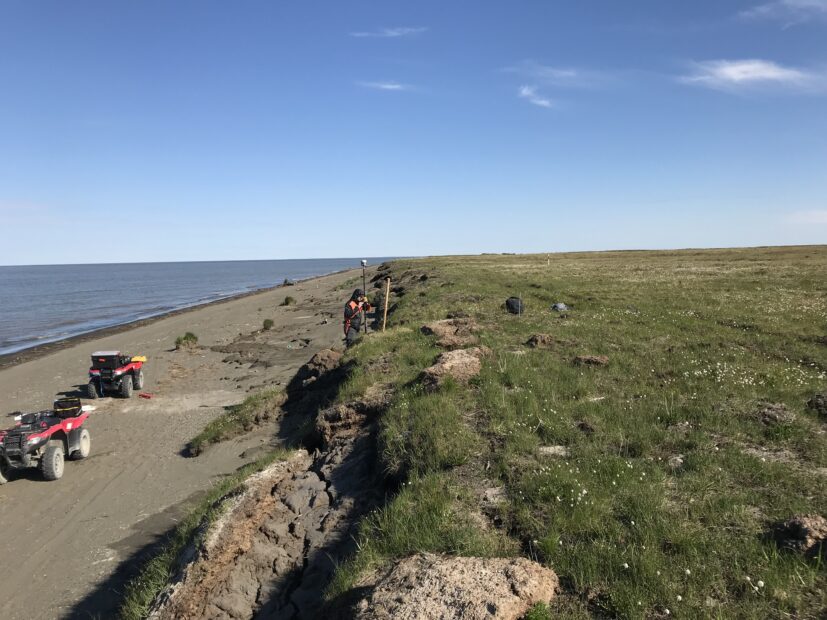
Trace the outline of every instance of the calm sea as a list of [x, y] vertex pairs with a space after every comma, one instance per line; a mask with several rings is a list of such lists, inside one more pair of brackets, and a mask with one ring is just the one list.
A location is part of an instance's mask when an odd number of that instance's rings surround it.
[[[298, 280], [360, 266], [359, 259], [339, 259], [161, 263], [0, 267], [0, 354], [15, 352], [37, 345], [120, 324], [280, 284], [286, 279]], [[378, 265], [384, 258], [371, 258], [369, 264]]]

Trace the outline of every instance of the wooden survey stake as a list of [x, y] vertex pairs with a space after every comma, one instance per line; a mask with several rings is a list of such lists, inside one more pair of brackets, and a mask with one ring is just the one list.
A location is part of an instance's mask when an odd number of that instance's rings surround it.
[[386, 326], [387, 321], [388, 305], [389, 301], [390, 287], [391, 279], [388, 277], [386, 280], [386, 288], [384, 302], [384, 314], [383, 319], [382, 330], [384, 333]]

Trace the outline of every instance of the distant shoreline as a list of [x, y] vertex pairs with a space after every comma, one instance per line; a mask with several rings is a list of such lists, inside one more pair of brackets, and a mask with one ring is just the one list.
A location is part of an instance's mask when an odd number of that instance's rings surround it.
[[[220, 299], [203, 302], [164, 312], [148, 317], [114, 325], [59, 339], [51, 342], [35, 345], [15, 352], [0, 354], [0, 370], [11, 367], [44, 357], [54, 352], [85, 342], [120, 333], [151, 324], [169, 317], [176, 316], [211, 306], [218, 305], [269, 292], [290, 286], [282, 283], [276, 285], [238, 293]], [[311, 281], [325, 277], [350, 272], [362, 272], [359, 268], [336, 271], [291, 281], [296, 283]]]
[[[45, 263], [23, 264], [2, 264], [0, 268], [52, 267], [90, 267], [132, 265], [167, 265], [200, 264], [241, 263], [260, 263], [306, 261], [336, 261], [340, 260], [355, 261], [361, 260], [357, 257], [312, 257], [310, 258], [247, 259], [211, 260], [154, 261], [105, 262], [93, 263]], [[374, 260], [380, 257], [369, 257], [363, 257]]]

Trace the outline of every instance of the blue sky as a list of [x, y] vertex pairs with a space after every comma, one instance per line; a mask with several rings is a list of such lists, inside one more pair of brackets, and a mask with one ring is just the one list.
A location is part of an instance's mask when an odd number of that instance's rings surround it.
[[827, 242], [827, 0], [526, 2], [372, 2], [62, 1], [0, 0], [0, 264], [280, 258], [728, 246]]

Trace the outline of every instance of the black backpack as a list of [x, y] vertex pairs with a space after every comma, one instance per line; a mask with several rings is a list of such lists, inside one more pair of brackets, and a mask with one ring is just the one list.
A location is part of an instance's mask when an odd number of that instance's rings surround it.
[[506, 300], [505, 305], [508, 312], [514, 314], [523, 314], [525, 311], [525, 306], [521, 299], [516, 297], [511, 297]]

